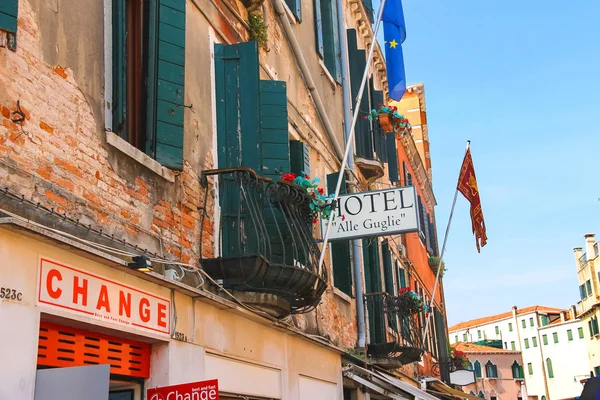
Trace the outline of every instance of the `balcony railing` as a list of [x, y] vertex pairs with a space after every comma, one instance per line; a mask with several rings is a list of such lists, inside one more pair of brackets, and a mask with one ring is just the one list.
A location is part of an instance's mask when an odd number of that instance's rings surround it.
[[422, 355], [420, 330], [417, 324], [417, 316], [413, 314], [407, 314], [396, 306], [395, 297], [387, 293], [371, 293], [365, 295], [365, 299], [369, 317], [370, 338], [367, 347], [367, 354], [372, 357], [393, 359], [404, 365], [420, 360]]
[[318, 271], [319, 250], [313, 237], [312, 224], [314, 213], [310, 208], [311, 199], [298, 187], [283, 181], [275, 182], [270, 179], [259, 176], [250, 168], [231, 168], [204, 171], [200, 181], [205, 190], [205, 203], [209, 195], [209, 178], [213, 177], [218, 196], [215, 201], [220, 207], [204, 207], [202, 218], [202, 231], [214, 220], [214, 252], [201, 250], [201, 263], [206, 272], [214, 279], [219, 280], [226, 289], [274, 295], [283, 300], [290, 313], [300, 313], [309, 311], [317, 305], [326, 287], [327, 275], [325, 267]]

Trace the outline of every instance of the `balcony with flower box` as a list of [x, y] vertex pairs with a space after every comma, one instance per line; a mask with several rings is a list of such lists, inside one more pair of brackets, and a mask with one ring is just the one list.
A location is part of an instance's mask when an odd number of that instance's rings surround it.
[[412, 296], [417, 294], [404, 289], [397, 297], [387, 293], [370, 293], [365, 295], [365, 299], [369, 322], [369, 340], [367, 346], [367, 355], [371, 358], [373, 363], [384, 368], [397, 368], [403, 365], [419, 361], [424, 351], [421, 345], [421, 332], [418, 326], [418, 313], [425, 312], [426, 308], [422, 301]]
[[244, 302], [278, 317], [310, 311], [318, 304], [327, 284], [327, 268], [318, 269], [319, 251], [312, 230], [313, 223], [323, 211], [315, 206], [315, 200], [310, 191], [286, 180], [275, 181], [258, 175], [251, 168], [230, 168], [204, 171], [200, 183], [205, 188], [204, 199], [209, 199], [211, 186], [217, 188], [216, 202], [220, 207], [204, 207], [202, 217], [202, 232], [205, 225], [214, 223], [214, 251], [200, 249], [202, 268], [216, 281]]

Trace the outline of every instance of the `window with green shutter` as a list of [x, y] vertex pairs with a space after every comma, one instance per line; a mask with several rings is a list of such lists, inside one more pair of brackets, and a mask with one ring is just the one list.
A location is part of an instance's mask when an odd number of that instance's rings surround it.
[[301, 141], [296, 140], [292, 140], [289, 144], [290, 150], [290, 172], [299, 175], [303, 173], [310, 175], [310, 155], [309, 146], [305, 143]]
[[573, 335], [572, 330], [569, 329], [568, 331], [567, 329], [567, 333], [568, 341], [572, 341], [573, 339]]
[[[363, 250], [363, 255], [365, 279], [365, 293], [378, 293], [382, 291], [382, 286], [380, 268], [379, 241], [377, 237], [367, 238], [362, 240]], [[379, 296], [368, 296], [367, 303], [367, 309], [369, 317], [369, 325], [370, 339], [371, 343], [382, 343], [385, 339], [386, 332], [385, 325], [383, 303], [378, 301]]]
[[537, 347], [538, 346], [537, 337], [532, 337], [532, 343], [533, 347]]
[[533, 368], [532, 363], [528, 363], [527, 365], [528, 367], [528, 371], [529, 375], [533, 375]]
[[524, 318], [522, 321], [522, 327], [525, 328], [526, 328], [526, 321]]
[[586, 283], [587, 295], [590, 296], [591, 296], [592, 292], [591, 280], [587, 280]]
[[529, 319], [530, 325], [530, 327], [534, 327], [534, 319], [533, 317]]
[[528, 338], [525, 338], [524, 341], [525, 349], [529, 349], [529, 347], [530, 347]]
[[500, 334], [499, 327], [500, 326], [495, 326], [495, 331], [496, 335], [499, 335]]
[[341, 51], [339, 35], [336, 0], [314, 0], [315, 28], [315, 39], [317, 53], [324, 63], [330, 74], [336, 82], [341, 83]]
[[302, 5], [301, 0], [285, 0], [286, 3], [288, 7], [298, 22], [302, 22]]
[[513, 330], [513, 328], [512, 323], [510, 323], [508, 324], [509, 332], [512, 332]]
[[400, 286], [400, 288], [403, 288], [407, 286], [406, 283], [407, 280], [406, 275], [406, 271], [402, 268], [401, 268], [399, 263], [396, 259], [397, 280], [397, 281]]
[[559, 341], [558, 335], [555, 331], [553, 334], [553, 339], [554, 343], [558, 343]]
[[185, 42], [186, 0], [159, 0], [147, 3], [140, 0], [113, 0], [112, 27], [113, 66], [112, 131], [166, 167], [179, 170], [183, 168], [183, 160], [185, 59]]
[[511, 348], [512, 350], [516, 350], [516, 348], [515, 341], [511, 341]]
[[[331, 247], [331, 251], [333, 275], [333, 280], [334, 286], [347, 295], [352, 296], [353, 294], [353, 290], [351, 266], [351, 260], [350, 256], [351, 252], [351, 241], [332, 241], [330, 245]], [[328, 193], [330, 194], [334, 193], [339, 175], [339, 172], [327, 175], [327, 185]], [[340, 193], [346, 193], [346, 182], [344, 178], [340, 189]]]
[[396, 136], [394, 132], [386, 134], [386, 146], [388, 165], [388, 176], [391, 183], [398, 183], [399, 181], [398, 156], [397, 158], [397, 145]]
[[465, 334], [467, 333], [463, 334], [463, 341], [466, 342], [467, 342], [467, 334]]
[[[359, 156], [368, 159], [373, 159], [373, 141], [371, 129], [371, 121], [365, 118], [371, 110], [369, 99], [369, 91], [364, 89], [358, 110], [352, 110], [359, 113], [355, 128], [355, 153]], [[348, 54], [350, 74], [351, 94], [353, 101], [353, 107], [358, 94], [366, 65], [366, 54], [365, 50], [358, 49], [357, 35], [355, 29], [347, 29]]]
[[393, 279], [393, 272], [392, 255], [389, 244], [388, 240], [384, 239], [381, 244], [382, 250], [383, 263], [385, 283], [385, 289], [388, 294], [394, 295], [395, 293]]
[[479, 330], [477, 331], [478, 339], [481, 339], [482, 335], [481, 334], [481, 330]]
[[15, 51], [16, 49], [16, 36], [18, 25], [18, 0], [2, 0], [0, 3], [0, 30], [6, 31], [8, 34], [8, 49]]
[[541, 316], [542, 326], [547, 326], [548, 324], [548, 317], [547, 315], [543, 315]]
[[542, 336], [542, 340], [544, 345], [548, 345], [548, 338], [546, 334], [545, 334], [543, 335]]
[[580, 327], [578, 329], [579, 338], [582, 339], [584, 338], [584, 334], [583, 329], [584, 328]]
[[546, 361], [548, 378], [554, 378], [553, 367], [552, 362], [550, 358], [547, 358]]

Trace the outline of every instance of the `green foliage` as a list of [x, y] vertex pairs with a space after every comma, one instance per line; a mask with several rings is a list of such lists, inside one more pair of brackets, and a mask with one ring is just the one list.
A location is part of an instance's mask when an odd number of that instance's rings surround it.
[[256, 40], [260, 48], [266, 49], [268, 42], [268, 32], [267, 27], [264, 21], [262, 14], [255, 12], [249, 12], [248, 16], [249, 32], [251, 40]]

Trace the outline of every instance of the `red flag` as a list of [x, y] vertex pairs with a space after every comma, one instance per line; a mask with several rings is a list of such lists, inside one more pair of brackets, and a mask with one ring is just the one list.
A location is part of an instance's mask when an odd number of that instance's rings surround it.
[[481, 205], [474, 167], [470, 151], [470, 148], [468, 148], [464, 158], [459, 177], [457, 190], [459, 190], [470, 203], [470, 212], [472, 223], [472, 230], [476, 237], [476, 244], [478, 252], [480, 252], [480, 247], [484, 247], [487, 242], [486, 230]]

